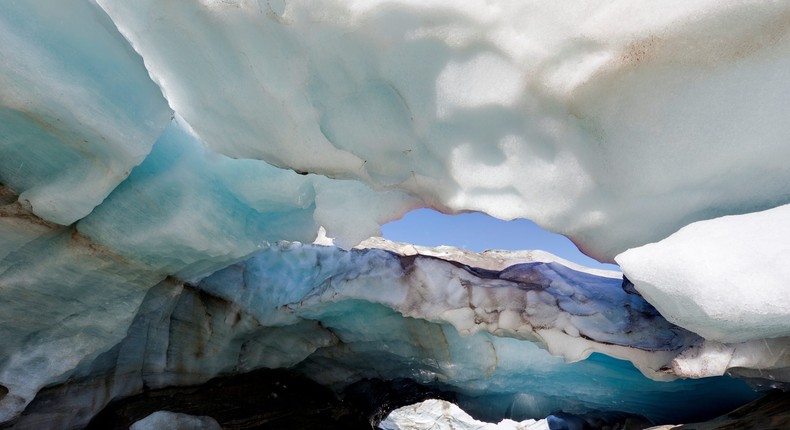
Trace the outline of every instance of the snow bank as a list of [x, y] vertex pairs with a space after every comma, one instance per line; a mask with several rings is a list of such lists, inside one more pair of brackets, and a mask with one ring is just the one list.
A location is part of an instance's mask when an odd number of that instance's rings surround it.
[[743, 215], [724, 217], [690, 224], [664, 240], [622, 253], [616, 259], [626, 275], [645, 298], [653, 304], [669, 320], [709, 339], [724, 342], [738, 342], [755, 339], [790, 336], [790, 300], [787, 300], [790, 275], [790, 204], [770, 210]]

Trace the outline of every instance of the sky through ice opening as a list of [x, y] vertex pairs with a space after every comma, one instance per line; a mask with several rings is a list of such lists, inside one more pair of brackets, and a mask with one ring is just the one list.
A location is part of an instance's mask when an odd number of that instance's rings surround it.
[[573, 262], [587, 267], [620, 271], [619, 266], [613, 264], [601, 263], [585, 255], [566, 237], [543, 229], [533, 222], [525, 219], [505, 221], [480, 213], [467, 213], [456, 215], [448, 215], [429, 209], [418, 209], [407, 214], [401, 219], [382, 226], [382, 236], [389, 240], [424, 246], [432, 246], [449, 245], [475, 252], [481, 252], [487, 249], [520, 250], [531, 250], [538, 249], [546, 251]]

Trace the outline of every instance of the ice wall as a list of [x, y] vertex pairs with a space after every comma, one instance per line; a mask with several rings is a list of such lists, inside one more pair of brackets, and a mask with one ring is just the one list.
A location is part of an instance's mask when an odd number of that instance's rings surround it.
[[549, 430], [548, 423], [544, 420], [539, 421], [529, 420], [518, 422], [508, 419], [496, 424], [477, 421], [452, 403], [441, 400], [431, 399], [418, 404], [402, 407], [392, 412], [381, 424], [381, 428], [385, 430], [430, 429], [442, 430], [459, 429], [465, 430], [469, 429], [488, 430]]
[[617, 256], [617, 261], [638, 290], [671, 321], [705, 337], [705, 343], [685, 353], [675, 361], [675, 367], [684, 369], [682, 373], [696, 376], [721, 375], [729, 368], [761, 367], [765, 373], [745, 372], [750, 376], [773, 380], [785, 380], [784, 369], [790, 362], [790, 322], [790, 303], [787, 299], [787, 283], [790, 278], [790, 246], [787, 240], [790, 236], [790, 206], [784, 205], [770, 210], [697, 222], [687, 226], [660, 242], [629, 250]]
[[169, 119], [171, 112], [159, 89], [151, 80], [141, 58], [135, 54], [127, 42], [115, 29], [112, 21], [89, 1], [80, 1], [58, 8], [45, 1], [5, 2], [0, 6], [0, 171], [0, 182], [13, 189], [35, 214], [51, 222], [68, 225], [87, 215], [144, 159]]
[[[282, 243], [263, 249], [252, 258], [222, 270], [191, 287], [168, 279], [148, 291], [124, 338], [117, 345], [81, 360], [68, 374], [69, 382], [42, 390], [13, 426], [19, 429], [48, 427], [71, 428], [82, 426], [111, 400], [166, 386], [200, 384], [217, 375], [246, 372], [261, 368], [291, 368], [340, 393], [355, 382], [371, 378], [387, 380], [406, 378], [425, 385], [457, 393], [459, 404], [478, 415], [498, 420], [507, 415], [521, 419], [543, 417], [558, 410], [580, 413], [596, 410], [613, 410], [642, 415], [659, 422], [716, 415], [756, 396], [743, 382], [720, 378], [657, 383], [642, 374], [668, 379], [657, 368], [701, 339], [664, 321], [640, 298], [622, 290], [618, 279], [577, 272], [553, 262], [524, 261], [504, 268], [492, 257], [487, 269], [467, 266], [457, 261], [371, 249], [346, 251], [332, 247]], [[593, 350], [630, 359], [642, 372], [627, 362], [597, 354], [583, 361]], [[708, 408], [688, 400], [702, 396], [711, 401]], [[580, 361], [569, 363], [549, 351]], [[520, 253], [497, 256], [517, 260]], [[597, 293], [588, 289], [597, 277]], [[586, 312], [579, 302], [590, 303]]]
[[659, 240], [692, 221], [764, 209], [790, 202], [789, 125], [785, 116], [790, 91], [784, 71], [790, 68], [789, 6], [782, 2], [664, 2], [644, 8], [631, 2], [591, 1], [568, 4], [508, 2], [388, 1], [269, 2], [265, 1], [137, 2], [97, 1], [145, 62], [147, 69], [170, 103], [210, 149], [233, 157], [261, 159], [297, 171], [360, 180], [378, 189], [401, 189], [420, 197], [425, 204], [447, 211], [479, 210], [501, 218], [525, 217], [570, 236], [590, 254], [606, 260], [631, 247]]

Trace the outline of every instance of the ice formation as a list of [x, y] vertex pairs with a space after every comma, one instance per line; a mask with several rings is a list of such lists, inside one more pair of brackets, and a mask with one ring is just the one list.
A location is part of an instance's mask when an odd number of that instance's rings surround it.
[[[707, 339], [725, 342], [736, 342], [765, 337], [777, 337], [790, 335], [790, 300], [785, 300], [790, 273], [790, 204], [768, 210], [744, 215], [723, 217], [691, 224], [660, 242], [629, 250], [617, 257], [617, 261], [640, 292], [673, 322], [702, 335]], [[760, 262], [756, 267], [744, 270], [744, 262]]]
[[[83, 425], [110, 400], [152, 387], [201, 383], [214, 376], [266, 367], [297, 367], [305, 374], [336, 390], [362, 377], [407, 378], [456, 390], [479, 413], [503, 398], [531, 417], [561, 409], [615, 408], [661, 419], [656, 396], [670, 392], [711, 396], [749, 397], [724, 380], [651, 382], [609, 356], [627, 360], [652, 379], [738, 374], [757, 385], [790, 382], [790, 308], [787, 303], [790, 179], [790, 122], [786, 120], [790, 88], [790, 3], [774, 2], [669, 1], [647, 7], [624, 1], [534, 2], [371, 1], [233, 0], [160, 1], [76, 0], [65, 8], [43, 0], [0, 3], [0, 426]], [[591, 256], [621, 263], [627, 278], [581, 270], [539, 253], [473, 255], [447, 249], [427, 250], [381, 243], [368, 252], [311, 245], [320, 227], [346, 249], [379, 232], [379, 226], [421, 206], [447, 212], [480, 211], [503, 219], [528, 218], [569, 237]], [[43, 400], [72, 386], [77, 394]]]
[[[20, 348], [17, 359], [7, 362], [3, 382], [10, 390], [4, 401], [23, 408], [44, 385], [70, 380], [63, 388], [72, 395], [48, 394], [36, 399], [16, 422], [16, 428], [34, 428], [45, 417], [67, 427], [80, 427], [111, 400], [147, 389], [202, 383], [217, 375], [263, 368], [294, 368], [314, 380], [339, 392], [355, 381], [373, 378], [388, 380], [403, 378], [458, 393], [460, 403], [479, 416], [543, 417], [559, 409], [579, 413], [594, 410], [615, 410], [643, 415], [660, 423], [674, 417], [699, 417], [700, 407], [687, 399], [703, 395], [719, 408], [734, 405], [755, 395], [747, 387], [723, 380], [653, 382], [642, 374], [665, 380], [673, 359], [703, 341], [698, 336], [670, 324], [639, 296], [627, 292], [612, 272], [585, 273], [565, 267], [545, 252], [491, 252], [478, 255], [447, 248], [429, 250], [377, 240], [366, 243], [404, 252], [400, 253], [377, 248], [352, 250], [284, 242], [263, 247], [252, 258], [218, 271], [193, 285], [184, 285], [171, 278], [148, 290], [132, 322], [109, 318], [101, 311], [85, 312], [85, 318], [98, 324], [128, 327], [124, 337], [112, 347], [113, 336], [94, 334], [85, 351], [46, 344], [48, 332], [31, 334], [26, 348]], [[84, 322], [64, 319], [57, 334], [73, 343], [87, 330]], [[82, 359], [70, 369], [47, 360], [55, 346]], [[618, 360], [598, 355], [588, 358], [591, 351], [632, 360], [642, 371]], [[88, 290], [96, 301], [108, 295]], [[475, 261], [488, 263], [470, 266]]]
[[[788, 381], [787, 369], [790, 365], [790, 301], [785, 299], [790, 270], [790, 205], [784, 205], [770, 210], [692, 223], [660, 242], [629, 250], [617, 256], [616, 260], [637, 289], [671, 321], [705, 337], [706, 341], [674, 360], [674, 366], [680, 373], [697, 377], [723, 374], [730, 368], [759, 368], [766, 372], [746, 371], [748, 375]], [[756, 262], [753, 267], [743, 267], [748, 262]]]
[[502, 430], [550, 430], [545, 420], [538, 421], [532, 420], [527, 420], [519, 422], [507, 419], [496, 424], [483, 422], [476, 420], [467, 414], [457, 406], [447, 401], [431, 399], [418, 404], [402, 407], [392, 412], [380, 425], [381, 430]]
[[159, 430], [163, 429], [178, 430], [221, 430], [220, 426], [212, 417], [194, 416], [184, 414], [165, 411], [158, 411], [133, 424], [128, 430]]

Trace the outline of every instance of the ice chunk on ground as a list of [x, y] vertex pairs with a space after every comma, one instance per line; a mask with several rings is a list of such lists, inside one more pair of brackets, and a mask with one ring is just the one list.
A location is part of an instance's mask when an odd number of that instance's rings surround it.
[[171, 430], [221, 430], [220, 425], [213, 418], [205, 416], [195, 416], [181, 413], [177, 413], [166, 411], [158, 411], [147, 416], [131, 425], [129, 430], [162, 430], [166, 429]]
[[506, 419], [497, 424], [484, 422], [476, 420], [456, 405], [443, 400], [430, 399], [420, 403], [399, 408], [389, 414], [385, 420], [380, 423], [379, 427], [383, 430], [549, 430], [548, 423], [544, 420], [536, 421], [531, 419], [519, 422]]

